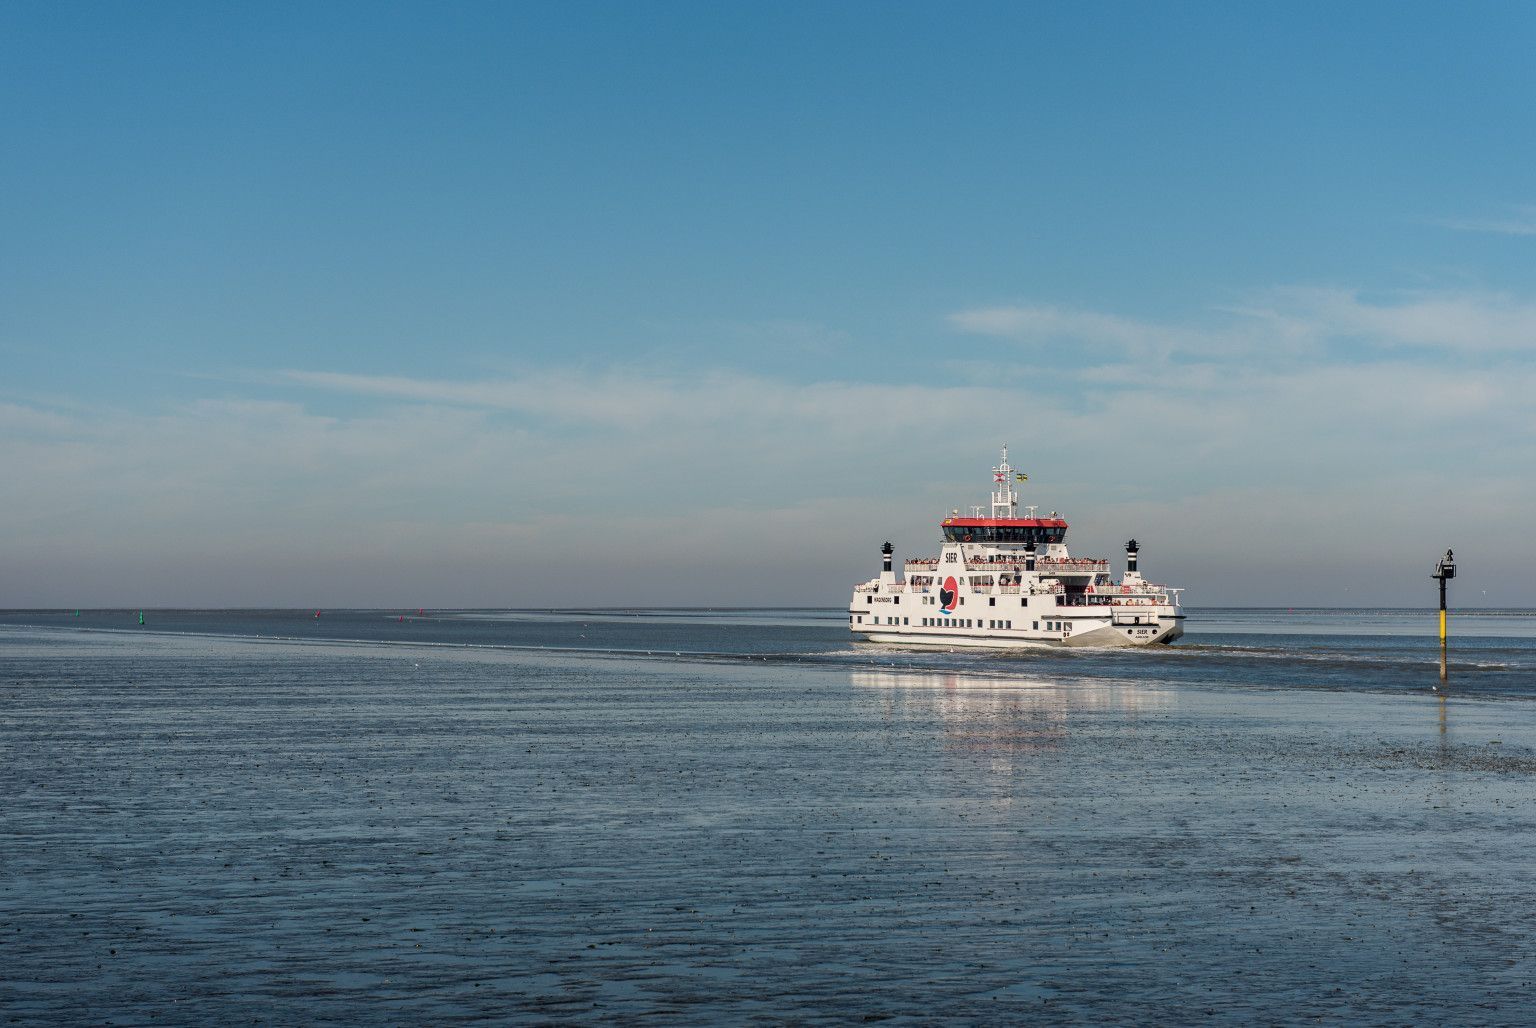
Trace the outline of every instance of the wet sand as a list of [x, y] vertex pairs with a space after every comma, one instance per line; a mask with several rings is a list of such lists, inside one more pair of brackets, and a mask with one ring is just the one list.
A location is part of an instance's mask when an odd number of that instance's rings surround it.
[[0, 794], [0, 1009], [19, 1022], [585, 1020], [653, 1016], [671, 1022], [900, 1018], [1511, 1023], [1526, 1020], [1536, 957], [1530, 913], [1536, 890], [1536, 707], [1529, 702], [1185, 686], [1025, 673], [994, 678], [719, 661], [645, 660], [423, 648], [8, 631], [0, 641]]

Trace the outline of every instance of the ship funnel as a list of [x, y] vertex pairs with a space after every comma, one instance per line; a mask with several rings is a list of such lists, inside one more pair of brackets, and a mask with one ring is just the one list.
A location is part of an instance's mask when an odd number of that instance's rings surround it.
[[883, 545], [881, 550], [883, 558], [883, 572], [888, 573], [892, 572], [892, 563], [893, 545], [887, 540]]
[[1135, 539], [1130, 539], [1126, 545], [1127, 561], [1127, 573], [1138, 573], [1138, 552], [1139, 548]]

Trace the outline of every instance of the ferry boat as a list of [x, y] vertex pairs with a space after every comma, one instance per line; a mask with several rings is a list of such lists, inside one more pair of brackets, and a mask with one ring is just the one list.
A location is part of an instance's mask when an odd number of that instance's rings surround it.
[[1137, 541], [1126, 544], [1126, 573], [1114, 581], [1108, 559], [1071, 557], [1065, 543], [1068, 524], [1053, 511], [1045, 518], [1031, 505], [1020, 518], [1015, 482], [1027, 479], [1009, 465], [1005, 445], [1000, 464], [994, 468], [990, 517], [977, 505], [966, 518], [956, 509], [942, 522], [943, 542], [939, 555], [905, 560], [903, 581], [893, 571], [893, 546], [887, 541], [882, 548], [883, 566], [880, 576], [854, 587], [849, 614], [851, 632], [867, 641], [892, 644], [1000, 648], [1040, 645], [1091, 646], [1137, 646], [1172, 642], [1183, 634], [1179, 589], [1153, 583], [1139, 574]]

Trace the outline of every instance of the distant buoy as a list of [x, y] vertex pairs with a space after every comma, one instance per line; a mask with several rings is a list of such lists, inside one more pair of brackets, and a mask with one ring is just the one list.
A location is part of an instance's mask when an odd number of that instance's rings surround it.
[[321, 612], [318, 610], [316, 610], [313, 615], [316, 620], [321, 616]]
[[138, 614], [138, 624], [142, 626], [145, 624], [145, 620], [143, 611], [141, 610]]

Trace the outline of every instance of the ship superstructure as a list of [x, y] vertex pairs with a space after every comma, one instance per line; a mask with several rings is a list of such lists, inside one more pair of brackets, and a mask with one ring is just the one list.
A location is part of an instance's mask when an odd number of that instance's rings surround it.
[[849, 614], [852, 633], [871, 642], [945, 646], [1004, 647], [1046, 644], [1080, 646], [1129, 646], [1171, 642], [1183, 635], [1179, 590], [1145, 580], [1138, 568], [1139, 547], [1134, 539], [1127, 543], [1126, 571], [1114, 581], [1108, 559], [1071, 557], [1065, 544], [1068, 523], [1053, 511], [1043, 518], [1036, 507], [1020, 508], [1014, 485], [1027, 479], [1010, 466], [1004, 445], [1000, 464], [994, 468], [990, 507], [973, 507], [968, 518], [955, 509], [942, 523], [943, 543], [938, 556], [906, 559], [902, 580], [895, 575], [891, 543], [882, 546], [883, 567], [880, 576], [854, 588]]

